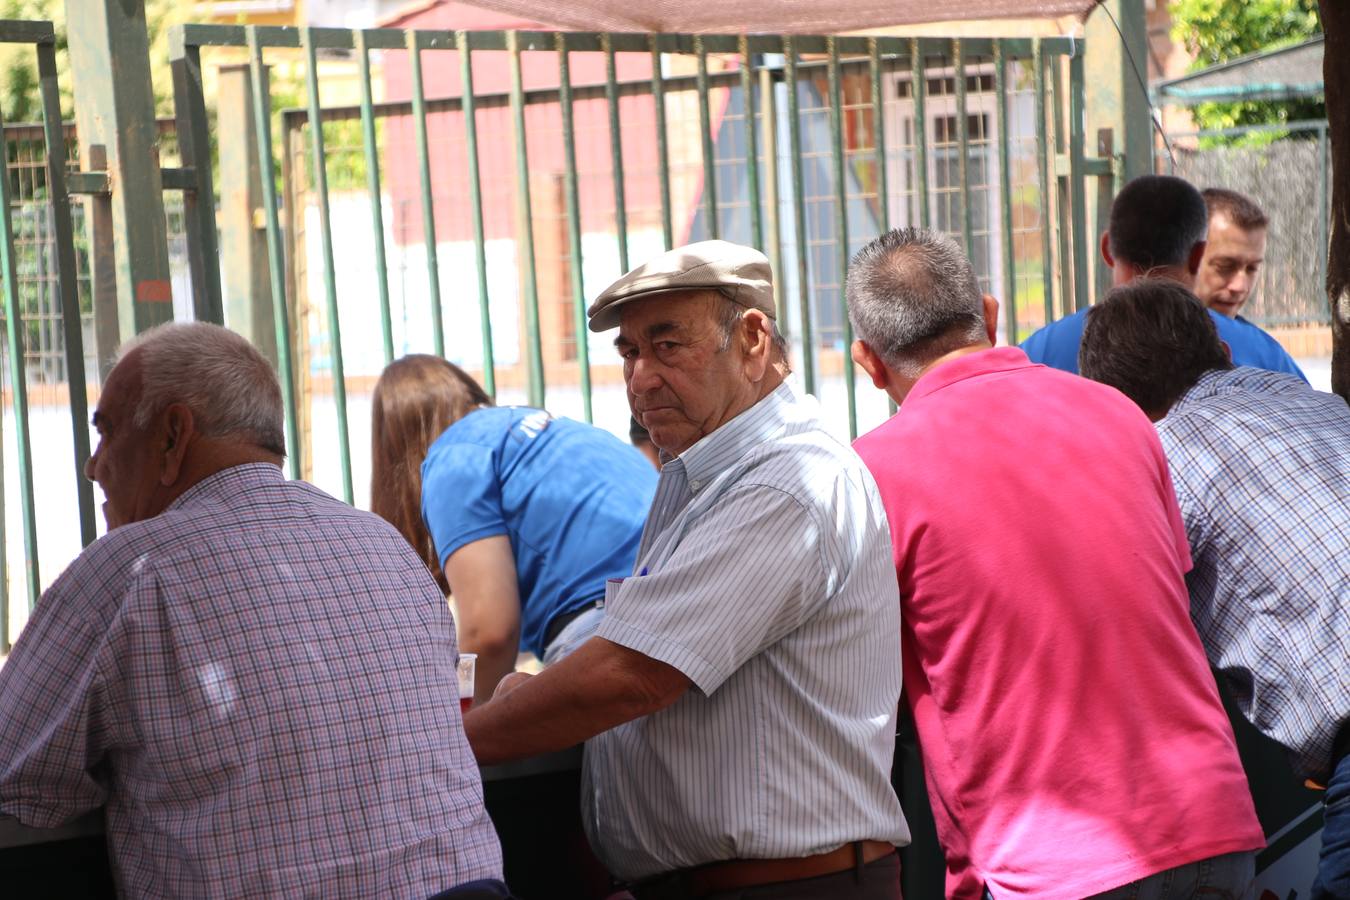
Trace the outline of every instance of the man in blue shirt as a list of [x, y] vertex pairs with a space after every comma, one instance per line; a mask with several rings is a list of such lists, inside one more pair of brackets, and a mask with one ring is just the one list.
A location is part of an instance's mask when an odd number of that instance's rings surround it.
[[[1102, 235], [1100, 247], [1104, 261], [1112, 271], [1113, 286], [1122, 286], [1141, 276], [1166, 277], [1192, 290], [1205, 253], [1209, 216], [1203, 196], [1187, 180], [1171, 176], [1145, 175], [1128, 182], [1112, 203], [1108, 231]], [[1269, 335], [1244, 320], [1232, 319], [1210, 310], [1220, 337], [1231, 349], [1234, 364], [1285, 372], [1307, 380], [1287, 352]], [[1078, 356], [1087, 310], [1081, 310], [1039, 329], [1020, 346], [1032, 361], [1077, 374]]]
[[1157, 423], [1195, 564], [1187, 577], [1192, 615], [1212, 664], [1223, 676], [1242, 711], [1256, 727], [1289, 749], [1295, 771], [1327, 787], [1319, 874], [1311, 895], [1314, 900], [1350, 897], [1350, 629], [1346, 600], [1350, 595], [1350, 493], [1350, 407], [1336, 395], [1318, 392], [1289, 375], [1231, 365], [1209, 317], [1193, 295], [1166, 279], [1148, 279], [1112, 291], [1089, 315], [1081, 352], [1083, 375], [1121, 390]]
[[[1226, 317], [1243, 337], [1237, 343], [1269, 347], [1276, 344], [1273, 338], [1241, 315], [1240, 311], [1252, 294], [1265, 256], [1269, 221], [1263, 210], [1247, 196], [1225, 188], [1207, 188], [1202, 193], [1208, 212], [1208, 231], [1205, 251], [1195, 282], [1194, 293], [1207, 308]], [[1296, 365], [1292, 370], [1275, 366], [1264, 366], [1279, 371], [1289, 371], [1303, 377]], [[1224, 338], [1231, 346], [1235, 341]]]

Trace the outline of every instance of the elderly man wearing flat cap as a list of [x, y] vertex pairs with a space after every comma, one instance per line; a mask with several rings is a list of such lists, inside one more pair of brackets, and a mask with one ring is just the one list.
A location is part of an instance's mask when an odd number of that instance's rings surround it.
[[907, 826], [889, 780], [900, 686], [898, 597], [888, 533], [877, 487], [850, 448], [825, 434], [813, 405], [789, 386], [786, 344], [776, 328], [770, 267], [757, 250], [709, 240], [672, 250], [627, 274], [597, 297], [589, 311], [592, 331], [614, 328], [633, 414], [649, 431], [665, 462], [632, 577], [608, 584], [606, 621], [575, 654], [534, 677], [516, 676], [466, 719], [466, 731], [482, 764], [558, 750], [586, 739], [583, 812], [592, 844], [609, 869], [639, 898], [738, 897], [751, 887], [756, 898], [900, 898], [897, 845], [909, 842]]

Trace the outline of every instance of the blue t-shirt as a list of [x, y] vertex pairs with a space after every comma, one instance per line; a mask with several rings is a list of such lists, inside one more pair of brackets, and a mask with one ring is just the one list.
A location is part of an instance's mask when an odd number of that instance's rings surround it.
[[[1263, 330], [1241, 317], [1231, 319], [1212, 310], [1208, 310], [1216, 325], [1220, 339], [1229, 346], [1234, 366], [1246, 366], [1291, 374], [1307, 381], [1306, 376], [1279, 343]], [[1086, 308], [1040, 328], [1020, 345], [1031, 361], [1073, 373], [1078, 375], [1078, 354], [1088, 311]]]
[[526, 407], [492, 407], [473, 411], [447, 429], [431, 446], [422, 468], [422, 511], [442, 566], [455, 550], [478, 539], [507, 534], [515, 560], [521, 606], [521, 647], [543, 658], [545, 632], [553, 617], [580, 609], [604, 596], [606, 579], [631, 575], [641, 533], [656, 488], [657, 472], [638, 451], [599, 428]]

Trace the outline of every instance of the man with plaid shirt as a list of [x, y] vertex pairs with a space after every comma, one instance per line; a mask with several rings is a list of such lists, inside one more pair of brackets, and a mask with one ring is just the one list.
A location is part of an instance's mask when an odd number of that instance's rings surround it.
[[1338, 396], [1317, 392], [1292, 375], [1233, 366], [1210, 318], [1193, 294], [1173, 281], [1144, 280], [1114, 290], [1090, 313], [1079, 355], [1081, 374], [1120, 389], [1157, 423], [1188, 534], [1194, 566], [1187, 578], [1194, 620], [1213, 665], [1222, 673], [1241, 709], [1257, 728], [1290, 749], [1295, 770], [1327, 787], [1322, 852], [1313, 898], [1350, 898], [1350, 627], [1345, 608], [1350, 595], [1350, 407]]
[[108, 533], [85, 550], [45, 593], [0, 675], [0, 811], [32, 827], [55, 827], [102, 807], [118, 894], [130, 897], [393, 897], [410, 899], [506, 897], [499, 842], [483, 806], [481, 784], [457, 707], [456, 640], [448, 606], [425, 566], [392, 526], [283, 474], [282, 402], [278, 383], [267, 361], [242, 338], [217, 325], [165, 324], [136, 339], [107, 378], [94, 418], [101, 440], [85, 471], [103, 489]]

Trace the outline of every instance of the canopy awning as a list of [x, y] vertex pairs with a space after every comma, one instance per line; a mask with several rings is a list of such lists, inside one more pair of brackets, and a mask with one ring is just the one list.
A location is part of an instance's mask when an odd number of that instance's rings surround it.
[[1319, 35], [1302, 43], [1281, 48], [1253, 53], [1176, 78], [1155, 83], [1152, 91], [1159, 104], [1192, 105], [1203, 102], [1229, 102], [1247, 100], [1286, 100], [1323, 95], [1323, 37]]
[[564, 3], [542, 4], [537, 0], [469, 0], [473, 5], [567, 29], [616, 32], [830, 34], [941, 21], [973, 21], [1001, 18], [1047, 18], [1069, 16], [1083, 17], [1096, 5], [1096, 0], [946, 0], [940, 4], [927, 0], [842, 0], [832, 3], [819, 0], [568, 0]]

